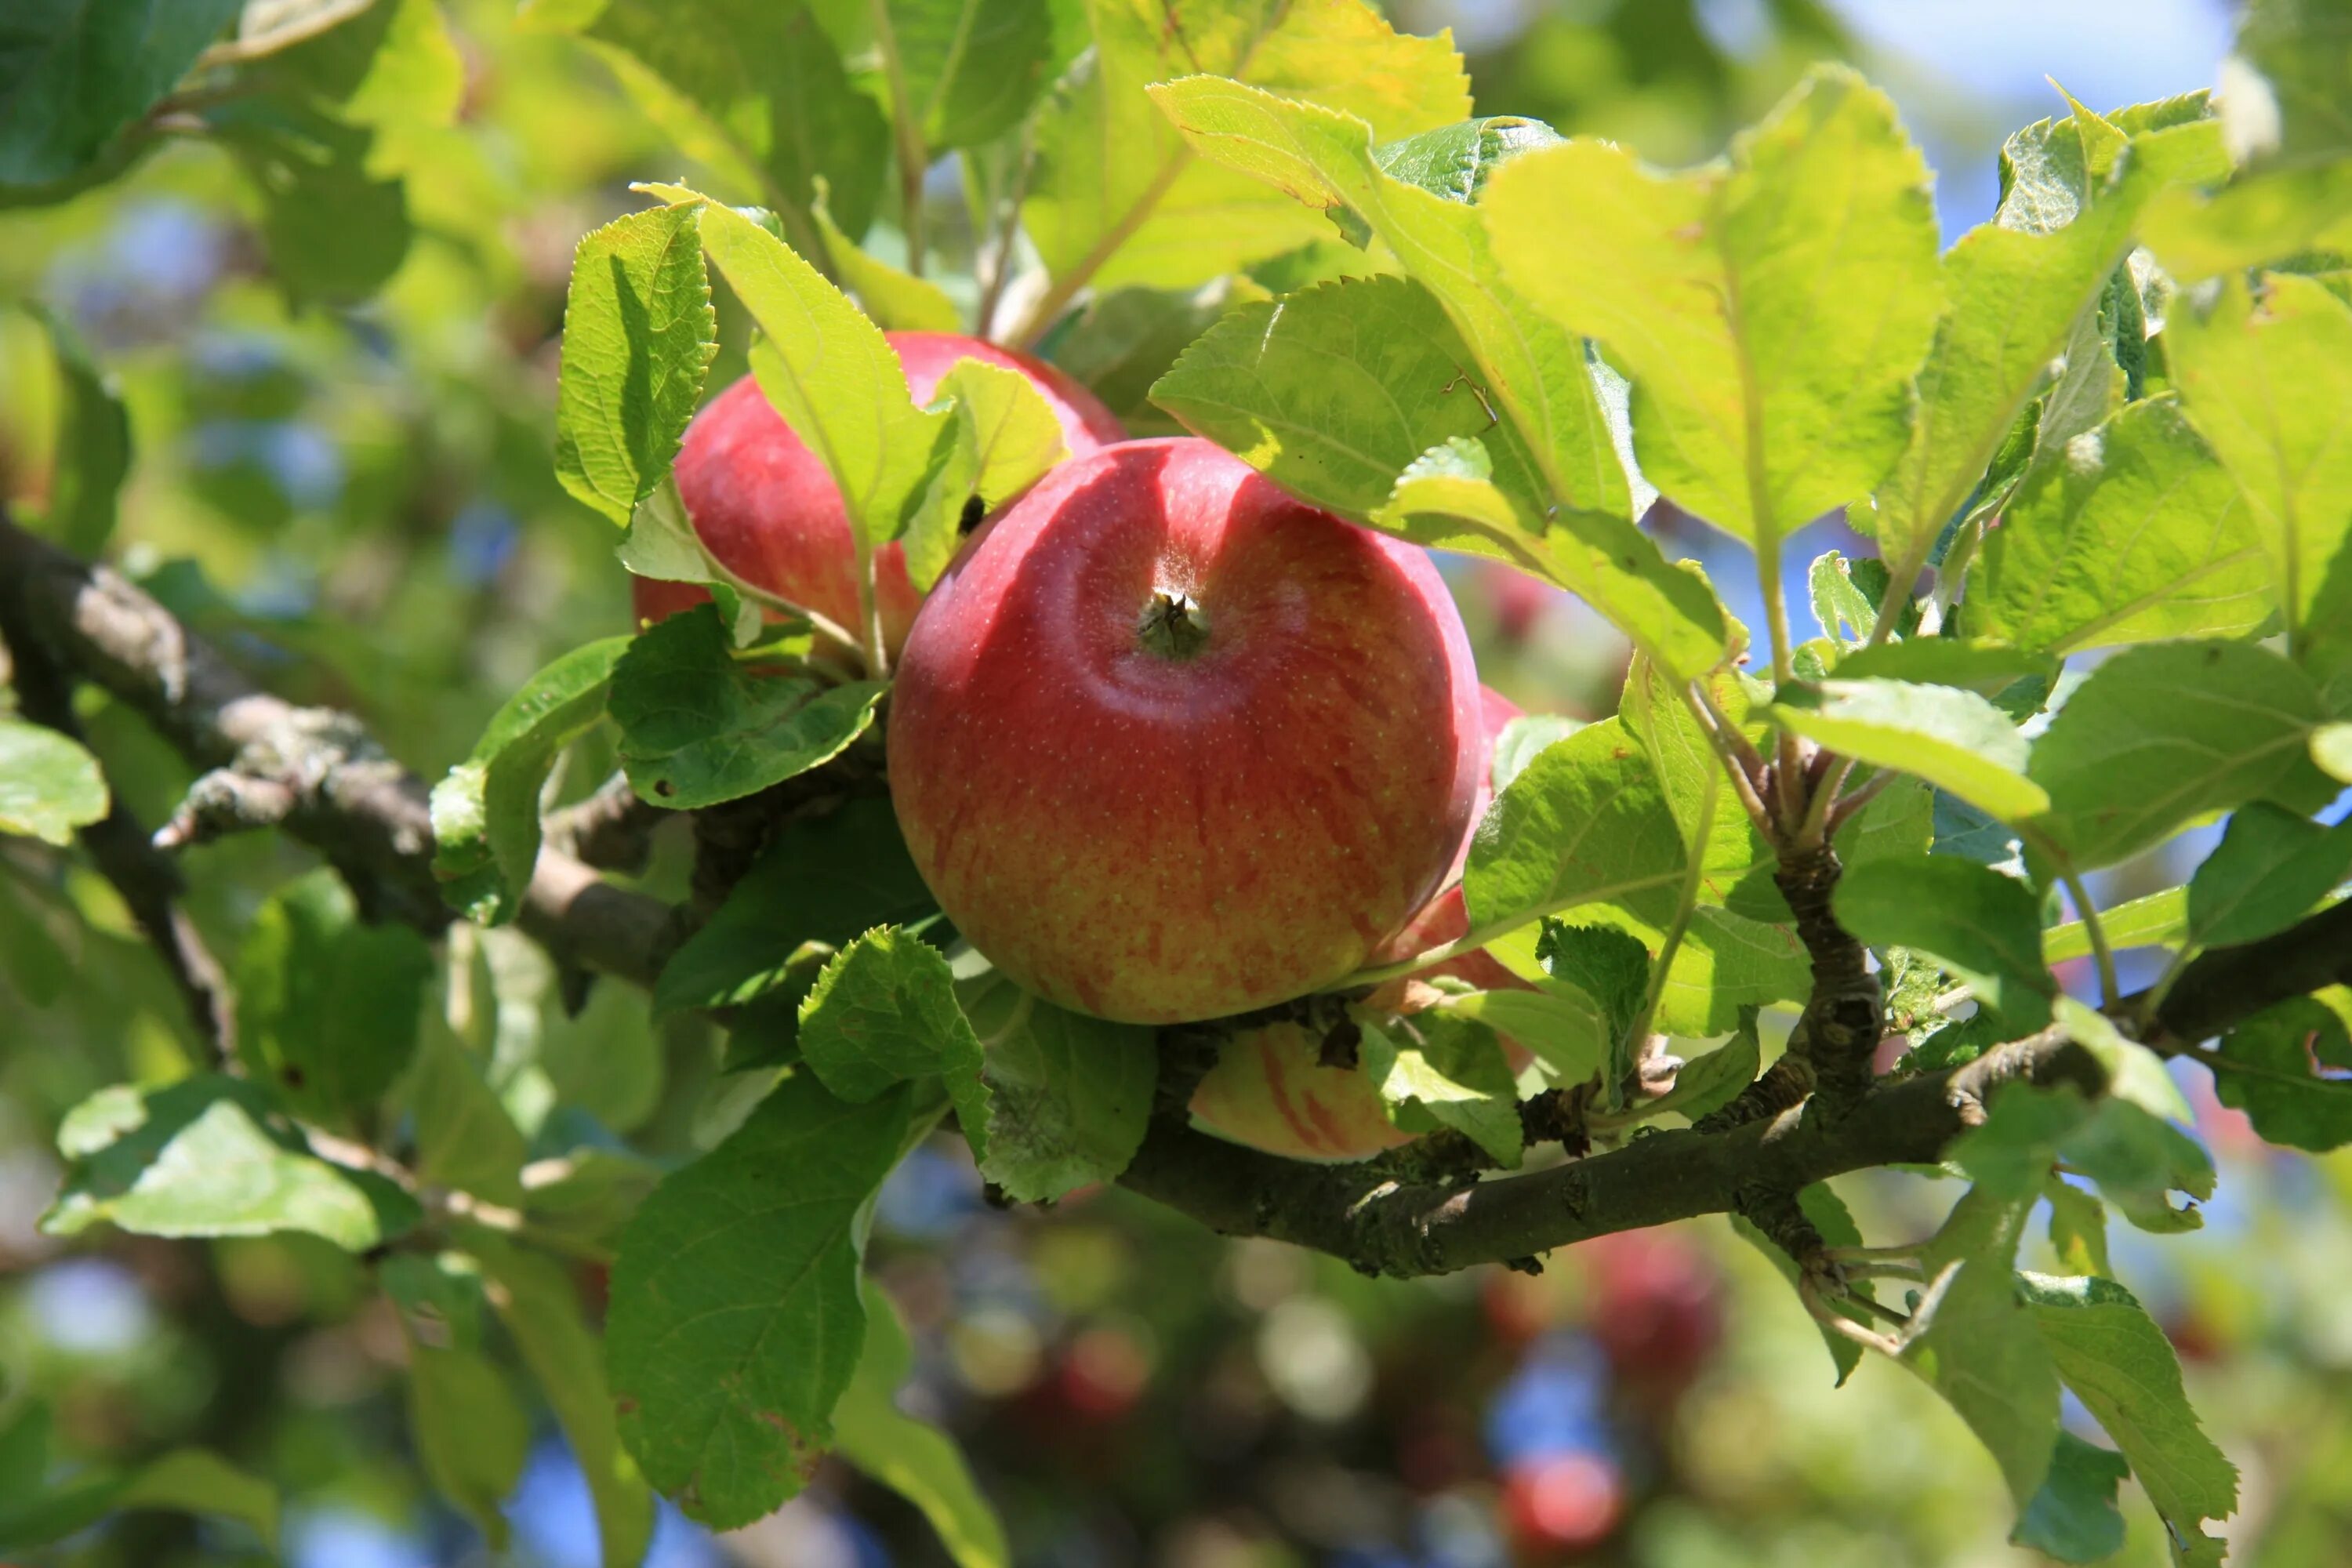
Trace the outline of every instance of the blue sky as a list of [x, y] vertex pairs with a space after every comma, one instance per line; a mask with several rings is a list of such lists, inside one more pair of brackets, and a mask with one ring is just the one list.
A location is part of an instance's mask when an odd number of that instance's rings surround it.
[[[1827, 0], [1874, 51], [1873, 72], [1896, 98], [1938, 172], [1938, 204], [1948, 238], [1990, 215], [1997, 195], [1996, 149], [1999, 133], [2063, 108], [2049, 78], [2094, 108], [2104, 110], [2211, 87], [2234, 30], [2234, 7], [2220, 0]], [[1987, 120], [1988, 140], [1973, 143], [1948, 142], [1937, 134], [1937, 89], [1980, 103]], [[1709, 8], [1730, 23], [1755, 0], [1714, 0]]]

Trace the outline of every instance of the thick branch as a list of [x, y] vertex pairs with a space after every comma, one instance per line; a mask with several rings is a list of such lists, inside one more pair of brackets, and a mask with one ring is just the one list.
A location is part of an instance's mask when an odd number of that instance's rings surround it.
[[2287, 930], [2253, 942], [2209, 951], [2189, 963], [2164, 996], [2155, 1020], [2163, 1036], [2191, 1044], [2219, 1035], [2246, 1018], [2281, 1002], [2336, 984], [2352, 984], [2352, 900], [2343, 901], [2309, 917]]
[[1832, 911], [1832, 898], [1842, 869], [1835, 850], [1824, 842], [1805, 849], [1784, 852], [1773, 877], [1794, 914], [1796, 930], [1809, 954], [1812, 989], [1791, 1041], [1790, 1053], [1810, 1067], [1817, 1089], [1832, 1112], [1841, 1112], [1868, 1091], [1883, 1022], [1881, 992], [1863, 944], [1838, 924]]
[[[356, 719], [332, 710], [299, 708], [260, 689], [143, 592], [105, 566], [90, 566], [0, 517], [0, 629], [20, 655], [94, 682], [139, 712], [194, 765], [230, 774], [248, 797], [284, 791], [283, 827], [338, 867], [370, 918], [393, 918], [435, 933], [453, 920], [431, 871], [434, 845], [425, 784], [381, 752]], [[677, 940], [666, 905], [605, 884], [579, 861], [553, 848], [543, 851], [525, 898], [522, 924], [565, 957], [648, 985]]]
[[1661, 1131], [1616, 1150], [1528, 1174], [1454, 1184], [1402, 1184], [1358, 1166], [1295, 1162], [1218, 1141], [1167, 1117], [1158, 1120], [1121, 1184], [1226, 1234], [1265, 1236], [1336, 1255], [1371, 1273], [1415, 1277], [1518, 1259], [1597, 1236], [1743, 1208], [1759, 1190], [1791, 1193], [1832, 1175], [1893, 1163], [1934, 1163], [1962, 1131], [1982, 1118], [1982, 1099], [2004, 1082], [2071, 1083], [2091, 1094], [2104, 1089], [2104, 1074], [2087, 1052], [2061, 1037], [2047, 1036], [2002, 1047], [1958, 1069], [1879, 1087], [1834, 1121], [1808, 1106], [1721, 1132]]
[[592, 867], [634, 873], [643, 871], [650, 858], [653, 832], [676, 815], [665, 807], [649, 805], [635, 794], [624, 773], [615, 773], [588, 797], [547, 815], [543, 826], [543, 843]]

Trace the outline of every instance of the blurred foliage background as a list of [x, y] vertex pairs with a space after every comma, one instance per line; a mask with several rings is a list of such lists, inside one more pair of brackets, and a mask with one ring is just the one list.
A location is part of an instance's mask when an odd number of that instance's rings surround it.
[[[1487, 1568], [1537, 1563], [1895, 1568], [2018, 1562], [1994, 1466], [1929, 1391], [1876, 1357], [1837, 1395], [1822, 1344], [1772, 1266], [1718, 1220], [1585, 1245], [1531, 1278], [1499, 1271], [1401, 1286], [1265, 1243], [1229, 1245], [1122, 1193], [1083, 1194], [1047, 1214], [989, 1208], [960, 1143], [942, 1138], [894, 1178], [877, 1225], [876, 1266], [916, 1337], [916, 1403], [963, 1438], [1025, 1564], [1187, 1568]], [[549, 460], [562, 291], [576, 237], [633, 205], [628, 181], [682, 173], [725, 191], [634, 105], [596, 55], [498, 0], [448, 0], [414, 80], [328, 121], [164, 148], [121, 179], [58, 205], [0, 211], [0, 296], [46, 311], [125, 399], [136, 460], [107, 548], [146, 587], [292, 697], [352, 707], [424, 777], [458, 760], [507, 691], [554, 653], [626, 625], [626, 592], [607, 525], [559, 490]], [[0, 1373], [51, 1404], [67, 1453], [97, 1461], [198, 1441], [277, 1479], [289, 1498], [284, 1560], [300, 1568], [592, 1564], [595, 1538], [579, 1471], [543, 1423], [499, 1553], [439, 1504], [409, 1458], [398, 1379], [404, 1335], [358, 1259], [299, 1237], [183, 1246], [109, 1234], [62, 1245], [37, 1236], [59, 1116], [104, 1084], [173, 1079], [200, 1058], [167, 977], [97, 876], [39, 877], [0, 843]], [[2210, 86], [2232, 25], [2220, 0], [1395, 0], [1402, 26], [1455, 28], [1484, 112], [1527, 112], [1679, 164], [1712, 154], [1818, 57], [1849, 57], [1894, 91], [1937, 166], [1947, 236], [1990, 212], [2002, 134], [2060, 106], [2042, 72], [2101, 107]], [[2185, 1068], [2224, 1174], [2200, 1231], [2115, 1242], [2187, 1361], [2190, 1396], [2247, 1479], [2231, 1560], [2260, 1567], [2352, 1563], [2351, 1160], [2267, 1152]], [[518, 1119], [687, 1152], [730, 1120], [703, 1025], [648, 1026], [641, 1001], [606, 986], [572, 1017], [529, 944], [460, 926], [450, 1026], [488, 1050]], [[1447, 562], [1488, 681], [1530, 709], [1595, 717], [1613, 706], [1624, 649], [1575, 602], [1492, 566]], [[944, 1561], [922, 1520], [890, 1495], [839, 1468], [776, 1517], [722, 1539], [666, 1516], [652, 1563], [862, 1568]], [[0, 310], [0, 503], [44, 512], [72, 362], [30, 309]], [[195, 851], [193, 913], [226, 952], [303, 852], [266, 834]], [[1047, 347], [1146, 430], [1145, 387], [1182, 342], [1122, 332], [1109, 300]], [[259, 1560], [232, 1525], [135, 1514], [41, 1559], [117, 1565]], [[129, 716], [94, 700], [84, 716], [111, 779], [148, 822], [163, 819], [189, 777]], [[1928, 1178], [1889, 1174], [1839, 1184], [1871, 1235], [1924, 1234], [1950, 1194]], [[951, 269], [971, 241], [954, 160], [933, 171], [928, 207]], [[2127, 1563], [2163, 1562], [2161, 1531], [2134, 1493]], [[367, 221], [305, 223], [310, 181]], [[740, 372], [745, 324], [724, 317], [719, 385]], [[2148, 867], [2111, 872], [2102, 902], [2154, 886]], [[415, 0], [377, 5], [356, 27], [406, 25]], [[2170, 847], [2179, 877], [2211, 843], [2194, 834]], [[1672, 542], [1705, 559], [1725, 542], [1692, 527]], [[667, 845], [653, 878], [683, 882], [682, 845]], [[604, 776], [592, 755], [573, 760], [570, 795]], [[1823, 524], [1790, 563], [1842, 544]]]

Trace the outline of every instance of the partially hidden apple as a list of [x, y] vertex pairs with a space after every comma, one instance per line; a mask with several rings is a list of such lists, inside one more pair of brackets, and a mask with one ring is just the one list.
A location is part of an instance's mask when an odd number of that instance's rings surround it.
[[[1410, 1139], [1387, 1119], [1377, 1087], [1361, 1069], [1322, 1064], [1320, 1039], [1297, 1023], [1281, 1021], [1243, 1031], [1224, 1045], [1217, 1063], [1199, 1085], [1190, 1109], [1199, 1121], [1232, 1140], [1293, 1159], [1359, 1160]], [[1370, 957], [1369, 966], [1397, 963], [1468, 934], [1470, 927], [1459, 878], [1477, 821], [1491, 800], [1491, 761], [1496, 737], [1521, 711], [1508, 700], [1480, 687], [1483, 739], [1478, 788], [1469, 831], [1462, 838], [1446, 886]], [[1423, 971], [1422, 977], [1454, 976], [1483, 989], [1525, 988], [1526, 984], [1485, 950], [1475, 950]], [[1385, 984], [1368, 999], [1370, 1005], [1410, 1011], [1433, 997], [1400, 980]], [[1526, 1053], [1505, 1038], [1514, 1068], [1524, 1065]]]
[[[858, 617], [856, 563], [849, 521], [837, 487], [820, 458], [803, 444], [746, 374], [706, 405], [688, 426], [674, 468], [681, 499], [698, 536], [719, 561], [755, 587], [778, 595], [855, 630]], [[1035, 385], [1054, 412], [1072, 458], [1086, 456], [1126, 435], [1118, 419], [1085, 387], [1049, 363], [972, 338], [937, 332], [888, 333], [916, 403], [928, 404], [952, 364], [967, 357], [1022, 373]], [[877, 556], [876, 588], [887, 650], [901, 647], [923, 597], [908, 576], [902, 546], [891, 542]], [[708, 591], [697, 584], [638, 578], [633, 582], [633, 609], [638, 622], [654, 622], [708, 601]]]
[[1110, 1020], [1158, 1024], [1225, 1016], [1311, 992], [1359, 969], [1442, 883], [1469, 820], [1482, 757], [1477, 685], [1468, 642], [1444, 584], [1422, 552], [1298, 501], [1223, 449], [1193, 437], [1126, 442], [1062, 466], [978, 533], [922, 607], [898, 665], [887, 731], [891, 795], [915, 865], [957, 929], [1012, 978], [1055, 1003]]

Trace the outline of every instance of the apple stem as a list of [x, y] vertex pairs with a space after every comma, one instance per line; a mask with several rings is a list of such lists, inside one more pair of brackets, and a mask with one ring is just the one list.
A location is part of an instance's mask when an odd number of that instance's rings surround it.
[[869, 677], [877, 681], [888, 679], [889, 668], [879, 603], [875, 583], [876, 552], [860, 552], [858, 584], [860, 622], [864, 638], [863, 651]]
[[1184, 593], [1159, 589], [1145, 610], [1137, 636], [1144, 649], [1174, 662], [1195, 658], [1207, 647], [1210, 633], [1198, 604]]

